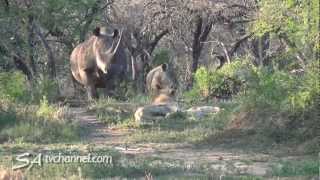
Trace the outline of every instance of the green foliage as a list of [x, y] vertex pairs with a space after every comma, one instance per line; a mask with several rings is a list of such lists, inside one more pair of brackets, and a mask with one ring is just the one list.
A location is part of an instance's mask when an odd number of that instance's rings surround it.
[[317, 104], [319, 99], [318, 99], [320, 94], [319, 75], [319, 69], [318, 62], [314, 62], [307, 67], [305, 75], [301, 78], [296, 79], [295, 85], [297, 90], [291, 94], [289, 98], [294, 109], [305, 109], [312, 106]]
[[278, 71], [280, 72], [271, 72], [268, 70], [263, 68], [261, 69], [256, 69], [252, 75], [250, 80], [247, 86], [247, 90], [242, 95], [244, 101], [249, 107], [247, 108], [259, 107], [263, 108], [267, 107], [272, 108], [279, 110], [285, 104], [288, 97], [290, 93], [290, 87], [294, 80], [290, 75], [284, 72]]
[[23, 99], [26, 94], [27, 90], [27, 81], [22, 73], [18, 72], [14, 71], [16, 72], [1, 72], [0, 75], [0, 98], [7, 98], [11, 100], [19, 100]]
[[60, 108], [49, 104], [48, 100], [47, 100], [46, 96], [43, 96], [43, 99], [40, 100], [40, 104], [38, 109], [36, 113], [36, 116], [40, 118], [49, 119], [57, 119], [59, 118]]
[[[7, 125], [11, 125], [15, 123], [16, 123], [16, 114], [12, 105], [11, 101], [7, 99], [0, 99], [0, 132], [1, 130], [1, 129], [6, 127]], [[1, 142], [1, 137], [0, 140]]]
[[304, 0], [306, 1], [288, 0], [281, 1], [273, 0], [263, 0], [259, 2], [260, 9], [258, 14], [257, 19], [252, 25], [251, 31], [260, 36], [270, 32], [274, 35], [286, 34], [291, 42], [295, 42], [296, 46], [296, 49], [292, 49], [292, 52], [299, 50], [305, 52], [305, 55], [312, 56], [312, 51], [314, 52], [319, 51], [319, 35], [318, 31], [319, 23], [319, 0]]
[[303, 161], [284, 161], [279, 163], [281, 164], [277, 166], [273, 166], [272, 173], [274, 176], [283, 177], [297, 176], [316, 175], [319, 173], [319, 169], [320, 163], [318, 160], [305, 160]]
[[158, 49], [160, 50], [156, 50], [152, 63], [153, 63], [153, 66], [157, 66], [164, 63], [169, 63], [170, 55], [170, 54], [169, 50], [165, 49]]
[[203, 97], [214, 96], [222, 97], [229, 96], [236, 94], [240, 90], [242, 83], [246, 78], [250, 70], [251, 64], [247, 62], [249, 61], [243, 60], [236, 60], [231, 63], [224, 65], [222, 68], [214, 70], [209, 69], [209, 70], [204, 67], [199, 67], [194, 76], [195, 82], [194, 87], [192, 91], [187, 93], [186, 96], [192, 99], [198, 99], [199, 95]]
[[54, 80], [52, 80], [47, 77], [42, 76], [31, 82], [34, 85], [31, 87], [28, 85], [30, 82], [27, 81], [25, 75], [17, 71], [12, 72], [0, 72], [0, 98], [8, 99], [12, 101], [28, 102], [32, 101], [38, 103], [42, 100], [40, 99], [45, 96], [48, 101], [51, 102], [57, 98], [58, 94], [58, 83]]
[[294, 75], [290, 73], [283, 71], [275, 71], [273, 72], [265, 68], [256, 68], [252, 73], [250, 77], [247, 82], [246, 88], [239, 96], [243, 105], [248, 107], [248, 109], [262, 108], [267, 108], [272, 109], [278, 112], [287, 112], [304, 111], [313, 104], [316, 103], [317, 97], [320, 93], [319, 88], [318, 76], [315, 63], [306, 69], [306, 74], [301, 76]]

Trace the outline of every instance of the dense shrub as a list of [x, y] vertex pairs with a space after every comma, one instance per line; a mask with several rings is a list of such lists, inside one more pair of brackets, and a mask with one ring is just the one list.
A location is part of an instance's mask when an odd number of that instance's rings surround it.
[[243, 61], [239, 60], [236, 60], [231, 63], [225, 65], [219, 69], [209, 69], [209, 70], [204, 67], [199, 67], [194, 76], [195, 83], [193, 89], [187, 93], [187, 97], [194, 99], [196, 99], [200, 96], [205, 98], [210, 96], [215, 97], [229, 97], [236, 94], [240, 91], [242, 85], [245, 81], [250, 73], [251, 69], [251, 65], [248, 61], [244, 60]]
[[306, 73], [303, 75], [295, 75], [289, 72], [283, 71], [272, 71], [265, 68], [255, 68], [252, 72], [247, 81], [246, 85], [246, 89], [241, 93], [240, 98], [241, 103], [249, 108], [267, 108], [275, 110], [279, 112], [290, 112], [303, 111], [312, 106], [316, 101], [319, 94], [319, 85], [318, 78], [317, 69], [315, 64], [311, 64], [305, 71]]
[[18, 72], [14, 71], [16, 72], [1, 72], [0, 75], [0, 98], [4, 98], [12, 100], [20, 100], [24, 98], [27, 92], [27, 82], [25, 77], [22, 73]]
[[169, 50], [165, 49], [158, 49], [160, 50], [156, 50], [154, 57], [152, 62], [154, 67], [164, 63], [168, 63], [170, 58]]
[[[319, 98], [320, 93], [319, 89], [318, 72], [315, 64], [311, 64], [305, 69], [305, 73], [299, 75], [293, 74], [287, 71], [282, 71], [278, 70], [274, 71], [264, 68], [254, 68], [251, 74], [248, 78], [244, 87], [235, 100], [238, 107], [235, 116], [236, 117], [244, 113], [248, 115], [240, 119], [235, 118], [233, 125], [240, 123], [239, 128], [245, 128], [249, 125], [257, 130], [261, 130], [262, 133], [278, 142], [283, 141], [288, 141], [290, 138], [294, 141], [305, 141], [305, 138], [312, 138], [319, 130], [318, 114]], [[295, 132], [291, 130], [295, 128]]]

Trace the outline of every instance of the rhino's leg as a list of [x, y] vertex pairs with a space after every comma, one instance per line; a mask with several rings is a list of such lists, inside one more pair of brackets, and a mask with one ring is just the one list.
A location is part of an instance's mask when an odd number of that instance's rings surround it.
[[98, 95], [97, 90], [95, 85], [95, 81], [94, 81], [95, 79], [93, 75], [93, 72], [89, 70], [85, 71], [81, 71], [81, 76], [82, 74], [81, 78], [83, 82], [83, 84], [84, 84], [87, 91], [89, 101], [90, 100], [97, 99], [98, 97]]
[[98, 95], [96, 87], [93, 85], [89, 85], [85, 88], [87, 89], [88, 97], [89, 100], [97, 99], [98, 97]]
[[104, 91], [105, 96], [114, 96], [115, 94], [114, 90], [115, 90], [114, 80], [112, 79], [110, 79], [106, 81], [106, 83]]

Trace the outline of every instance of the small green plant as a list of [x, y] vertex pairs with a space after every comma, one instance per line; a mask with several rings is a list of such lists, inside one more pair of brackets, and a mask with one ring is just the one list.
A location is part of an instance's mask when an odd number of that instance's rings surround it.
[[46, 96], [43, 96], [43, 97], [40, 101], [39, 109], [37, 110], [36, 115], [41, 118], [44, 118], [51, 119], [55, 118], [55, 115], [57, 111], [57, 109], [49, 104], [48, 100]]

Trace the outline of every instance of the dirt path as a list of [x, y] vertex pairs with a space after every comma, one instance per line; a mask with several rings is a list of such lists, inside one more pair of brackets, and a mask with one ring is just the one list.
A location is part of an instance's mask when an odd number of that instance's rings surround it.
[[[71, 108], [71, 111], [78, 122], [83, 126], [89, 128], [89, 133], [84, 140], [89, 144], [93, 144], [94, 146], [103, 148], [106, 147], [115, 149], [125, 155], [144, 158], [149, 157], [157, 159], [161, 159], [163, 163], [170, 162], [182, 162], [185, 169], [189, 170], [205, 167], [209, 172], [213, 172], [219, 175], [252, 175], [265, 177], [265, 176], [270, 174], [273, 166], [282, 166], [278, 163], [284, 160], [303, 160], [306, 156], [275, 155], [278, 153], [272, 153], [265, 151], [267, 153], [257, 152], [252, 152], [247, 150], [239, 149], [220, 148], [216, 147], [212, 144], [209, 146], [201, 146], [201, 147], [185, 143], [140, 143], [134, 144], [126, 142], [127, 137], [136, 132], [133, 130], [122, 130], [109, 128], [105, 125], [97, 120], [95, 113], [89, 111], [85, 108]], [[169, 166], [175, 166], [173, 163]]]
[[75, 120], [79, 121], [81, 125], [90, 129], [90, 132], [85, 139], [87, 142], [96, 146], [107, 146], [116, 149], [121, 153], [139, 156], [146, 156], [172, 160], [183, 161], [186, 167], [191, 169], [196, 166], [200, 166], [202, 164], [206, 164], [210, 169], [218, 171], [224, 174], [248, 174], [262, 176], [266, 174], [270, 169], [270, 163], [275, 159], [269, 155], [263, 154], [252, 154], [235, 152], [226, 149], [210, 148], [196, 148], [189, 144], [177, 143], [155, 143], [133, 144], [127, 145], [125, 139], [133, 131], [127, 131], [112, 129], [109, 128], [97, 120], [96, 116], [93, 112], [89, 112], [84, 108], [72, 108], [71, 110], [74, 115]]
[[78, 107], [80, 108], [71, 108], [71, 111], [75, 118], [80, 124], [80, 125], [89, 129], [89, 133], [85, 138], [85, 140], [89, 143], [99, 144], [110, 145], [117, 145], [124, 144], [124, 138], [129, 132], [117, 130], [113, 130], [108, 128], [102, 123], [97, 120], [96, 115], [92, 112], [88, 112], [87, 108], [82, 108]]

